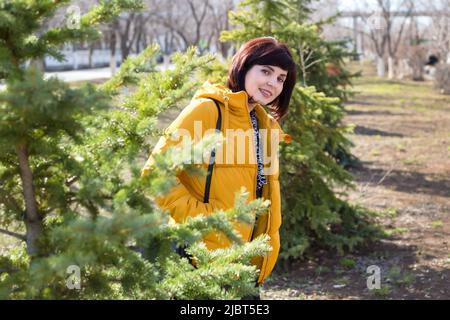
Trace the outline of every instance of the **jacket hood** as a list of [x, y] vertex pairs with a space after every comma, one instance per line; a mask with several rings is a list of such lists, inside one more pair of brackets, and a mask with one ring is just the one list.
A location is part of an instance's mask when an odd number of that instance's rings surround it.
[[[248, 117], [248, 95], [245, 91], [233, 92], [228, 88], [219, 84], [214, 84], [207, 80], [195, 94], [193, 99], [213, 99], [224, 105], [225, 110], [224, 115], [224, 120], [225, 128], [229, 128], [229, 119], [230, 115], [240, 117]], [[264, 122], [264, 127], [274, 129], [279, 129], [281, 140], [289, 144], [292, 140], [291, 136], [283, 132], [278, 122], [270, 115], [266, 111], [262, 105], [257, 104], [255, 108], [258, 120]]]

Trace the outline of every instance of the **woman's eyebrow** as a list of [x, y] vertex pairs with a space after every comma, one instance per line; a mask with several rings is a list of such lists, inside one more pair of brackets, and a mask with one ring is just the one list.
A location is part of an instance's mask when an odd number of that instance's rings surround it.
[[[263, 66], [268, 68], [269, 69], [273, 72], [275, 72], [275, 71], [271, 66], [267, 65], [263, 65]], [[287, 74], [280, 74], [280, 76], [287, 77]]]

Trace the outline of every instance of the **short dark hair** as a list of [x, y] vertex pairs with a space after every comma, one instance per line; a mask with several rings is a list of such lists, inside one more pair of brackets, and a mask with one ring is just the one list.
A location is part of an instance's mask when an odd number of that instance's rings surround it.
[[231, 66], [229, 70], [227, 85], [234, 92], [245, 90], [245, 77], [248, 71], [255, 65], [273, 65], [287, 71], [287, 76], [281, 93], [270, 105], [270, 112], [276, 120], [279, 120], [287, 114], [288, 110], [289, 104], [296, 81], [296, 66], [291, 53], [287, 46], [283, 43], [278, 42], [274, 37], [259, 37], [251, 40], [242, 45], [238, 51], [233, 57]]

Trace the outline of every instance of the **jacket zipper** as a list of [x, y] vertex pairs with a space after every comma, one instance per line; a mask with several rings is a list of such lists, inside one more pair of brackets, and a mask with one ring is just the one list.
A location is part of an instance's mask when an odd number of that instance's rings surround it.
[[[261, 278], [261, 279], [264, 278], [266, 266], [268, 261], [268, 255], [267, 255], [263, 257], [263, 261], [261, 269], [259, 278]], [[265, 234], [268, 234], [269, 228], [270, 230], [271, 214], [271, 209], [269, 208], [267, 220], [267, 224], [265, 232]], [[269, 179], [268, 184], [268, 189], [269, 187], [268, 193], [270, 196], [271, 192], [271, 187], [270, 185], [271, 183]], [[258, 278], [258, 283], [259, 281], [259, 279]]]
[[[254, 160], [256, 164], [256, 168], [254, 172], [254, 186], [253, 193], [255, 197], [256, 200], [257, 198], [257, 193], [256, 195], [257, 185], [257, 179], [258, 167], [257, 160], [256, 149], [254, 155]], [[252, 238], [253, 232], [256, 227], [257, 222], [257, 218], [255, 214], [255, 219], [250, 233], [248, 242], [252, 241], [253, 240]], [[249, 112], [246, 112], [248, 123], [250, 124], [250, 128], [254, 131], [252, 122], [250, 116]], [[246, 104], [247, 109], [248, 111], [248, 104]], [[253, 135], [255, 138], [255, 134], [253, 131]]]

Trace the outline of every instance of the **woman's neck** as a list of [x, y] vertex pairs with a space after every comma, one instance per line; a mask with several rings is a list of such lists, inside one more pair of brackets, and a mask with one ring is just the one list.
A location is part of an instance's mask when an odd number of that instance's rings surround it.
[[247, 103], [249, 113], [256, 107], [257, 103], [257, 102], [252, 99], [251, 98], [248, 102], [248, 105]]

